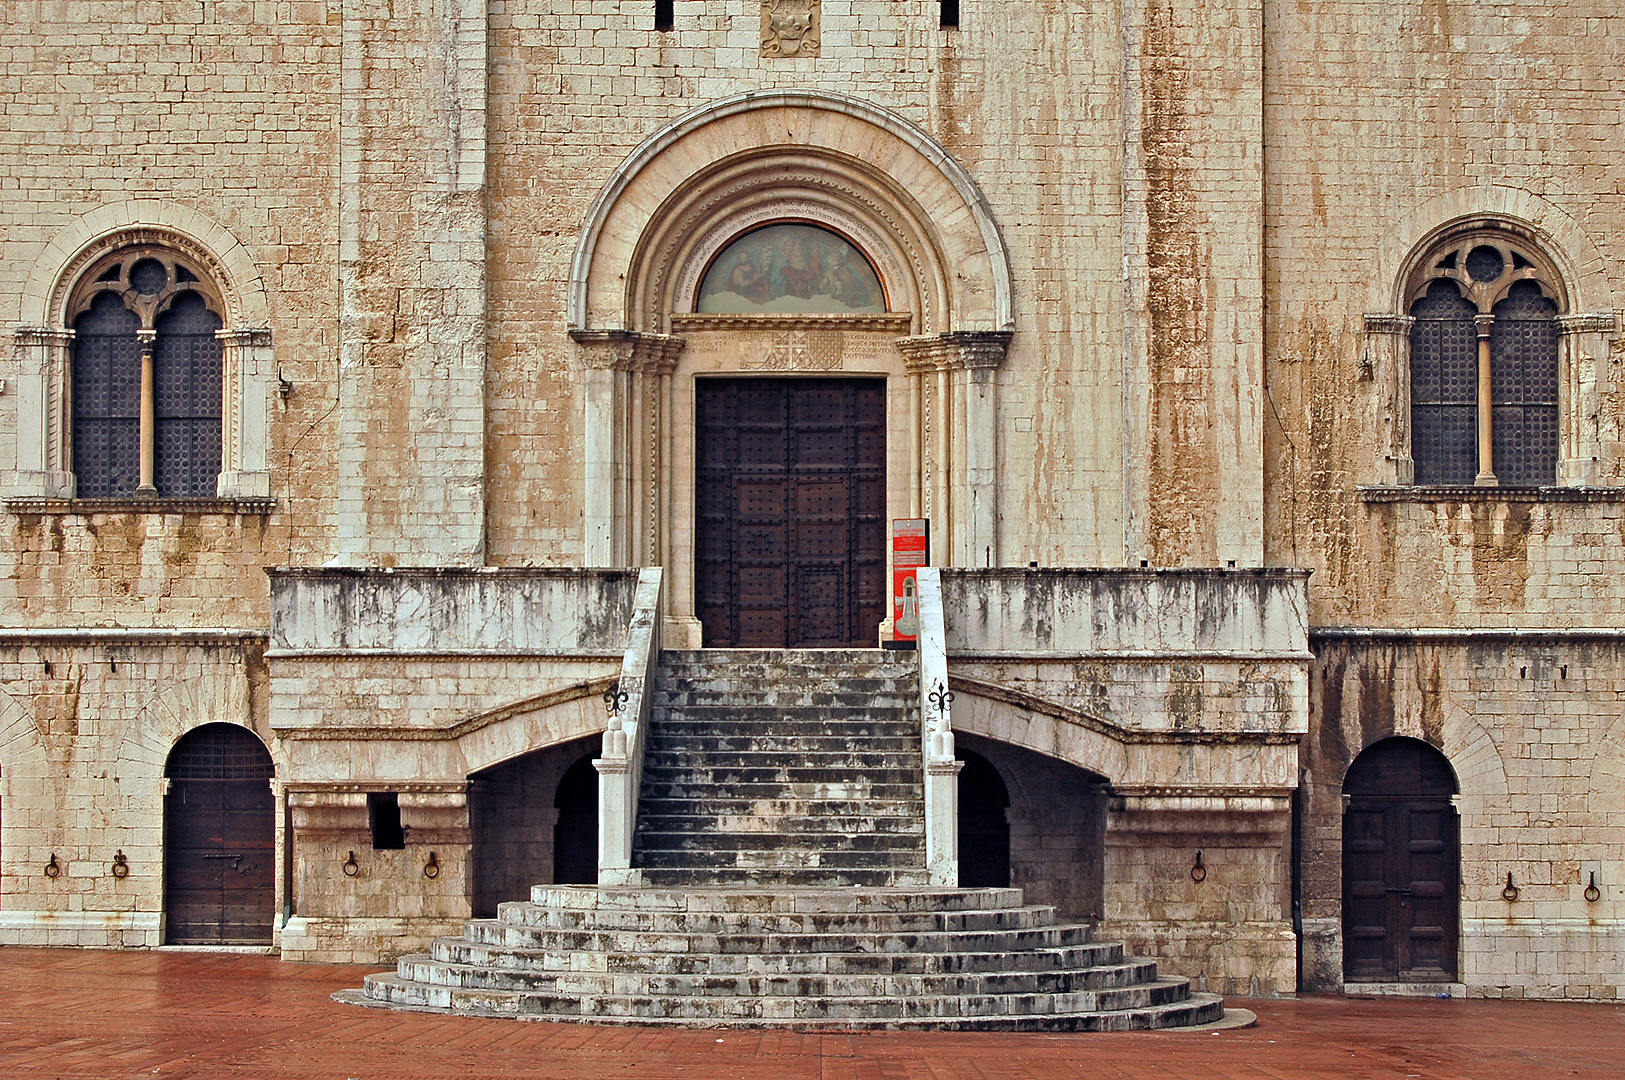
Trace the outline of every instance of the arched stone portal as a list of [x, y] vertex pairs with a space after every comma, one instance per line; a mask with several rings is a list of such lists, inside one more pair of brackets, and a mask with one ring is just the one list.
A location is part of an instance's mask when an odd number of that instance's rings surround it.
[[[1002, 362], [1013, 326], [1009, 263], [985, 200], [967, 173], [929, 136], [902, 118], [854, 98], [812, 91], [776, 91], [728, 98], [697, 109], [646, 140], [615, 173], [588, 214], [572, 266], [568, 319], [585, 368], [585, 557], [590, 565], [664, 565], [671, 569], [667, 639], [673, 645], [700, 643], [696, 595], [695, 379], [715, 376], [884, 378], [885, 382], [885, 517], [930, 516], [941, 562], [978, 566], [998, 563], [994, 369]], [[853, 290], [809, 251], [799, 260], [777, 253], [784, 266], [744, 266], [741, 287], [765, 270], [807, 304], [701, 304], [708, 274], [722, 257], [737, 261], [743, 238], [788, 227], [829, 239], [822, 246], [855, 252], [872, 269], [884, 300], [829, 302]]]
[[230, 723], [208, 723], [189, 732], [175, 744], [165, 769], [165, 941], [170, 944], [270, 944], [275, 916], [275, 799], [270, 785], [275, 769], [270, 753], [251, 730]]
[[1393, 736], [1369, 746], [1355, 759], [1344, 779], [1343, 849], [1345, 980], [1352, 982], [1452, 982], [1458, 977], [1460, 856], [1458, 816], [1452, 801], [1458, 790], [1455, 773], [1442, 752], [1417, 739]]

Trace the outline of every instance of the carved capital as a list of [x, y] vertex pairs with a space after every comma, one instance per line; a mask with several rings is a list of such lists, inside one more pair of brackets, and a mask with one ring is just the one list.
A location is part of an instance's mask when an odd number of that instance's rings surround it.
[[686, 339], [677, 336], [657, 334], [634, 334], [633, 339], [633, 348], [631, 364], [634, 369], [657, 375], [669, 374], [675, 367], [679, 356], [686, 343]]
[[960, 331], [936, 335], [901, 338], [894, 343], [903, 356], [906, 369], [912, 372], [959, 369], [974, 370], [987, 370], [999, 367], [1005, 358], [1012, 335], [1010, 331]]
[[216, 332], [214, 336], [226, 346], [249, 347], [271, 345], [271, 332], [269, 328], [246, 328], [244, 329], [224, 329]]
[[1369, 334], [1385, 334], [1408, 335], [1415, 321], [1413, 317], [1388, 313], [1364, 313], [1364, 331]]
[[645, 334], [622, 330], [572, 330], [569, 335], [578, 344], [584, 364], [588, 368], [624, 371], [647, 371], [659, 374], [669, 373], [675, 365], [678, 356], [686, 343], [685, 339], [668, 335]]

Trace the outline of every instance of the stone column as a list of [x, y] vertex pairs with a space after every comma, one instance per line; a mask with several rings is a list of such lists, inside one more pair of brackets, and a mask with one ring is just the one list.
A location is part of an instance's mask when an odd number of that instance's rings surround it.
[[71, 498], [75, 493], [75, 479], [69, 458], [68, 425], [68, 370], [74, 332], [25, 325], [14, 332], [14, 356], [17, 362], [16, 417], [18, 440], [16, 472], [8, 494], [20, 496]]
[[998, 536], [997, 369], [1006, 357], [1010, 331], [967, 331], [899, 339], [896, 343], [912, 380], [911, 395], [920, 405], [915, 419], [918, 475], [911, 477], [921, 515], [931, 518], [939, 565], [999, 566]]
[[1414, 482], [1414, 461], [1411, 451], [1409, 400], [1410, 331], [1415, 321], [1412, 317], [1369, 312], [1364, 318], [1366, 340], [1361, 377], [1369, 385], [1371, 394], [1362, 415], [1382, 425], [1383, 430], [1374, 434], [1373, 444], [1381, 448], [1383, 456], [1370, 476], [1378, 484], [1407, 485]]
[[1474, 317], [1477, 331], [1477, 434], [1478, 470], [1473, 483], [1480, 486], [1499, 486], [1493, 467], [1493, 390], [1490, 348], [1490, 338], [1495, 316], [1488, 314], [1480, 314]]
[[1570, 315], [1560, 318], [1559, 425], [1559, 457], [1556, 480], [1559, 484], [1577, 486], [1596, 484], [1608, 471], [1604, 459], [1617, 459], [1619, 443], [1625, 432], [1604, 430], [1598, 420], [1603, 395], [1615, 389], [1607, 385], [1606, 366], [1617, 327], [1613, 312]]

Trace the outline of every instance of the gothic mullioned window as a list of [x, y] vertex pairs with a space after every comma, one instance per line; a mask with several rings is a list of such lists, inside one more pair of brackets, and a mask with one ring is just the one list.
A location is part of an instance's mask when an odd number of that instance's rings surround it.
[[1412, 278], [1409, 294], [1411, 432], [1416, 484], [1554, 484], [1558, 456], [1559, 306], [1555, 275], [1533, 249], [1499, 236], [1474, 233], [1435, 248]]
[[100, 260], [83, 277], [72, 298], [71, 451], [79, 498], [151, 496], [193, 498], [214, 496], [222, 464], [223, 375], [220, 299], [201, 273], [177, 255], [162, 249], [127, 249]]

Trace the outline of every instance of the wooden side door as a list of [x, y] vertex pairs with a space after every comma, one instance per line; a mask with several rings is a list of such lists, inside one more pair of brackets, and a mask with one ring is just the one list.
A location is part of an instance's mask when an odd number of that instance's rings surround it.
[[1349, 800], [1343, 819], [1344, 979], [1353, 982], [1446, 982], [1456, 980], [1459, 931], [1459, 825], [1457, 812], [1447, 793], [1455, 787], [1441, 754], [1413, 740], [1394, 739], [1365, 752], [1351, 769], [1344, 788]]
[[701, 379], [696, 387], [697, 453], [696, 605], [707, 645], [777, 647], [871, 645], [884, 612], [884, 381], [875, 379]]
[[171, 755], [165, 804], [165, 941], [174, 944], [270, 944], [275, 914], [275, 800], [269, 783], [274, 768], [269, 755], [253, 734], [229, 724], [210, 724], [186, 736]]

